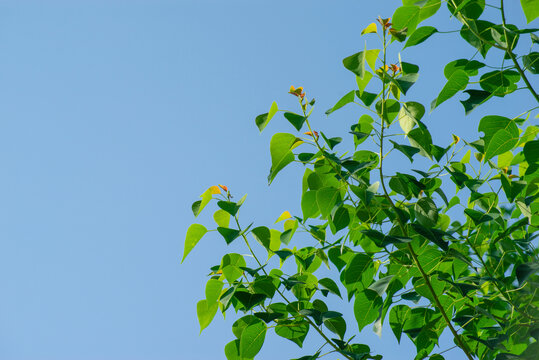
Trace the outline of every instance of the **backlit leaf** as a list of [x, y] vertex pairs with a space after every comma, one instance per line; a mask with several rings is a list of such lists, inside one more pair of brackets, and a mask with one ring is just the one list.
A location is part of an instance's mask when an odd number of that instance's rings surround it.
[[262, 114], [256, 117], [255, 122], [261, 133], [263, 130], [275, 114], [277, 113], [278, 109], [276, 102], [273, 102], [268, 113]]
[[272, 164], [268, 180], [270, 184], [277, 174], [279, 172], [287, 165], [294, 160], [294, 156], [291, 149], [296, 141], [296, 137], [294, 135], [286, 133], [275, 133], [270, 142], [270, 149]]
[[370, 23], [366, 28], [362, 30], [361, 35], [372, 33], [377, 33], [377, 27], [376, 23]]
[[184, 252], [182, 262], [184, 261], [186, 257], [196, 245], [203, 236], [208, 230], [202, 225], [198, 224], [193, 224], [188, 228], [187, 232], [184, 247]]
[[520, 0], [521, 6], [524, 13], [526, 17], [528, 23], [529, 23], [539, 17], [539, 0]]
[[218, 304], [217, 302], [210, 304], [208, 304], [207, 300], [202, 300], [197, 303], [197, 315], [200, 327], [200, 332], [206, 328], [210, 324], [214, 317], [216, 313], [218, 308]]

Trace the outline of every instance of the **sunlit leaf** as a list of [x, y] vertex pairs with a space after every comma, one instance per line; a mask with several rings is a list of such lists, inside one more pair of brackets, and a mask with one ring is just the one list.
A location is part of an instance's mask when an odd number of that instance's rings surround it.
[[431, 107], [431, 111], [433, 110], [442, 103], [454, 96], [458, 92], [465, 89], [467, 85], [469, 80], [468, 76], [464, 70], [455, 70], [451, 75], [447, 82], [441, 91], [436, 99], [432, 102]]
[[276, 103], [274, 102], [273, 102], [268, 113], [262, 114], [256, 117], [255, 122], [261, 133], [263, 130], [272, 118], [277, 112], [278, 111], [278, 107]]
[[405, 44], [404, 48], [414, 46], [419, 44], [425, 41], [431, 36], [438, 31], [436, 28], [429, 26], [424, 26], [416, 29], [408, 39]]
[[526, 17], [527, 22], [529, 23], [539, 17], [539, 0], [520, 0], [521, 6], [524, 13]]
[[197, 224], [193, 224], [188, 228], [187, 232], [184, 247], [184, 252], [182, 262], [184, 261], [186, 257], [196, 245], [207, 231], [207, 230], [203, 225]]
[[210, 304], [208, 304], [207, 300], [202, 300], [197, 303], [197, 315], [200, 327], [200, 332], [206, 328], [210, 324], [214, 317], [218, 309], [218, 304], [217, 302]]
[[366, 28], [362, 30], [361, 35], [372, 33], [377, 33], [377, 27], [376, 23], [370, 23]]

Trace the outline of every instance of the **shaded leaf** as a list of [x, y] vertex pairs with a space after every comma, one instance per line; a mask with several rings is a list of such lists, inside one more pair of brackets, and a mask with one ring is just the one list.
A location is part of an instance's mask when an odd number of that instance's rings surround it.
[[518, 265], [515, 270], [516, 275], [519, 282], [519, 285], [522, 285], [528, 278], [530, 276], [538, 272], [539, 270], [539, 261], [533, 261], [535, 262], [531, 262]]
[[398, 144], [391, 140], [389, 141], [394, 145], [394, 149], [396, 149], [402, 153], [409, 158], [410, 161], [413, 162], [413, 155], [420, 152], [421, 151], [417, 148], [411, 146]]
[[307, 118], [307, 117], [293, 113], [289, 112], [284, 112], [284, 117], [299, 131], [300, 131]]
[[228, 245], [240, 235], [240, 231], [235, 229], [226, 228], [220, 227], [218, 227], [217, 230], [223, 237], [225, 240]]

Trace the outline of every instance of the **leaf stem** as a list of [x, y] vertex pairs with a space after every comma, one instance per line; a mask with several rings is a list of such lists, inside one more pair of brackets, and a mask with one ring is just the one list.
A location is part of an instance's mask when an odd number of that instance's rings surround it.
[[[507, 43], [507, 47], [504, 49], [513, 62], [517, 70], [520, 74], [527, 87], [532, 94], [535, 98], [538, 103], [539, 101], [539, 96], [532, 86], [527, 78], [525, 73], [518, 62], [515, 56], [511, 50], [511, 46]], [[504, 7], [504, 0], [500, 0], [500, 9], [502, 18], [502, 22], [506, 43], [508, 38], [507, 35], [506, 23]]]

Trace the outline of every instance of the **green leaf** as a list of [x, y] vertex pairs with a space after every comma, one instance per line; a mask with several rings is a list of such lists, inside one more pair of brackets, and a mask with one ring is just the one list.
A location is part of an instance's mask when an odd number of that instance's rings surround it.
[[217, 302], [221, 294], [222, 289], [224, 285], [224, 283], [220, 280], [211, 278], [208, 281], [205, 288], [205, 294], [207, 303], [210, 304]]
[[305, 339], [309, 330], [309, 323], [304, 320], [286, 320], [278, 322], [280, 323], [275, 328], [275, 333], [280, 336], [290, 340], [297, 344], [298, 346], [302, 347], [304, 339]]
[[[461, 37], [478, 50], [484, 59], [488, 51], [492, 46], [493, 40], [490, 29], [495, 25], [490, 22], [482, 20], [468, 20], [468, 24], [472, 30], [470, 30], [465, 24], [461, 29], [460, 33]], [[475, 34], [480, 34], [481, 39], [476, 36]]]
[[[479, 18], [483, 11], [485, 7], [485, 0], [472, 0], [474, 1], [466, 0], [452, 0], [450, 3], [448, 0], [448, 8], [453, 15], [456, 15], [463, 16], [468, 19], [475, 19]], [[456, 9], [453, 4], [457, 5]]]
[[451, 75], [447, 82], [441, 91], [436, 99], [432, 102], [431, 107], [431, 111], [435, 109], [439, 105], [452, 97], [460, 91], [465, 89], [468, 83], [469, 78], [465, 71], [461, 70], [455, 70]]
[[323, 218], [327, 218], [330, 214], [332, 210], [340, 196], [340, 191], [332, 187], [324, 187], [317, 191], [316, 196], [316, 200], [321, 214]]
[[415, 102], [406, 102], [400, 109], [398, 116], [400, 126], [406, 135], [419, 123], [425, 112], [425, 108], [422, 104]]
[[259, 322], [248, 326], [244, 329], [241, 335], [239, 349], [240, 347], [240, 356], [244, 358], [252, 358], [259, 353], [264, 343], [267, 327], [263, 322]]
[[276, 133], [272, 138], [270, 142], [270, 149], [272, 164], [268, 180], [270, 184], [277, 174], [279, 172], [287, 165], [293, 161], [294, 161], [294, 156], [291, 150], [292, 147], [296, 141], [296, 137], [294, 135], [286, 133]]
[[254, 360], [252, 359], [247, 359], [240, 356], [240, 352], [239, 348], [240, 344], [240, 341], [241, 340], [237, 339], [230, 342], [225, 346], [224, 350], [227, 360]]
[[529, 23], [539, 17], [539, 0], [520, 0], [521, 6], [524, 13], [526, 17], [527, 23]]
[[330, 109], [325, 112], [326, 116], [348, 104], [353, 102], [355, 98], [355, 92], [356, 91], [352, 90], [345, 95]]
[[438, 220], [438, 211], [435, 203], [429, 198], [422, 198], [417, 201], [414, 207], [416, 217], [420, 224], [427, 228], [431, 228], [435, 226]]
[[301, 207], [303, 215], [303, 219], [306, 220], [309, 218], [315, 218], [319, 214], [318, 205], [316, 199], [316, 191], [311, 190], [304, 193], [302, 197], [301, 203]]
[[500, 129], [502, 130], [497, 131], [494, 135], [490, 140], [485, 152], [485, 159], [488, 160], [497, 155], [502, 154], [513, 149], [518, 143], [519, 137], [513, 133], [505, 129]]
[[271, 234], [269, 229], [268, 228], [264, 226], [260, 226], [255, 228], [251, 230], [251, 233], [256, 240], [268, 250], [270, 249], [271, 238]]
[[491, 220], [494, 218], [490, 215], [476, 210], [470, 209], [466, 209], [465, 208], [464, 213], [470, 217], [476, 226], [484, 222], [486, 222]]
[[223, 237], [225, 240], [228, 245], [240, 235], [240, 231], [239, 230], [221, 227], [218, 227], [217, 230]]
[[381, 308], [383, 304], [382, 298], [374, 291], [368, 289], [355, 294], [356, 296], [354, 304], [354, 314], [360, 331], [367, 325], [375, 321], [379, 316]]
[[246, 262], [242, 255], [234, 253], [230, 253], [223, 256], [220, 267], [225, 277], [230, 284], [237, 279], [243, 274], [243, 270], [241, 268], [246, 266]]
[[358, 76], [356, 76], [356, 82], [358, 86], [359, 95], [362, 95], [366, 87], [372, 78], [373, 76], [371, 72], [366, 71], [363, 78], [361, 78]]
[[447, 64], [444, 69], [444, 75], [448, 80], [454, 72], [458, 70], [462, 70], [469, 76], [475, 76], [479, 74], [478, 70], [486, 65], [484, 63], [474, 60], [461, 59], [457, 59]]
[[496, 96], [502, 97], [509, 93], [513, 92], [518, 88], [517, 84], [520, 79], [520, 75], [517, 71], [511, 70], [505, 70], [501, 71], [494, 71], [483, 74], [480, 79], [480, 85], [482, 89], [488, 92], [492, 93]]
[[285, 231], [280, 235], [280, 242], [285, 244], [288, 245], [288, 244], [291, 240], [294, 233], [295, 232], [291, 229], [289, 229]]
[[277, 113], [278, 109], [276, 102], [273, 102], [268, 113], [262, 114], [256, 117], [255, 122], [261, 133], [263, 130], [275, 114]]
[[374, 49], [372, 50], [368, 50], [362, 51], [343, 59], [343, 64], [345, 68], [351, 71], [359, 77], [363, 79], [365, 75], [365, 62], [375, 71], [375, 62], [377, 58], [378, 54], [380, 50]]
[[350, 218], [348, 209], [342, 206], [335, 211], [335, 212], [332, 217], [332, 221], [335, 227], [335, 232], [337, 232], [345, 228], [347, 228], [350, 223]]
[[420, 11], [419, 20], [420, 22], [434, 15], [439, 9], [441, 5], [441, 0], [420, 0], [422, 1], [414, 0], [402, 0], [403, 5], [408, 6], [414, 5], [420, 7]]
[[463, 104], [465, 111], [466, 115], [470, 114], [476, 107], [482, 104], [491, 98], [494, 94], [487, 91], [477, 90], [469, 89], [471, 90], [464, 90], [464, 94], [465, 93], [469, 94], [469, 98], [463, 101], [459, 101]]
[[432, 138], [429, 131], [425, 128], [416, 128], [412, 130], [408, 133], [408, 137], [410, 145], [420, 150], [420, 155], [430, 158], [431, 154], [432, 142]]
[[202, 300], [197, 303], [197, 315], [200, 327], [200, 333], [210, 324], [214, 317], [216, 313], [218, 308], [218, 304], [217, 302], [210, 304], [208, 304], [207, 300]]
[[392, 40], [396, 40], [400, 42], [404, 42], [404, 39], [405, 41], [407, 35], [408, 29], [409, 28], [405, 27], [397, 31], [395, 28], [390, 28], [389, 31], [390, 36], [391, 34]]
[[289, 112], [284, 112], [284, 117], [299, 131], [300, 131], [307, 118], [307, 117], [293, 113]]
[[494, 115], [490, 115], [482, 118], [479, 123], [478, 130], [484, 132], [485, 136], [482, 138], [484, 142], [485, 149], [488, 148], [492, 139], [497, 132], [501, 130], [507, 130], [511, 135], [511, 137], [518, 137], [519, 133], [518, 128], [514, 121], [508, 118], [500, 116]]
[[[365, 254], [355, 254], [350, 261], [349, 261], [344, 274], [344, 280], [346, 284], [364, 283], [364, 277], [370, 273], [370, 272], [366, 270], [374, 269], [373, 261], [371, 257]], [[365, 282], [369, 282], [373, 280], [365, 278]], [[366, 288], [367, 285], [364, 284]]]
[[239, 290], [235, 292], [234, 297], [244, 306], [246, 311], [251, 309], [255, 306], [261, 303], [266, 299], [266, 295], [262, 294], [255, 294], [244, 291]]
[[330, 292], [342, 298], [338, 285], [331, 279], [329, 278], [323, 278], [318, 280], [318, 284], [329, 291]]
[[394, 149], [396, 149], [402, 153], [409, 158], [410, 161], [413, 162], [413, 157], [416, 153], [420, 152], [420, 150], [414, 147], [406, 145], [402, 145], [398, 144], [391, 140], [389, 141], [394, 145]]
[[419, 44], [425, 41], [431, 36], [438, 31], [436, 28], [429, 26], [424, 26], [416, 29], [411, 35], [405, 44], [403, 48], [414, 46]]
[[518, 42], [520, 36], [518, 32], [518, 27], [517, 29], [515, 25], [508, 24], [504, 27], [503, 25], [495, 25], [490, 29], [493, 40], [500, 46], [514, 50]]
[[343, 339], [346, 332], [347, 325], [346, 324], [345, 320], [341, 317], [334, 317], [336, 318], [332, 318], [324, 320], [324, 325], [332, 332], [336, 334], [341, 338], [339, 339]]
[[382, 296], [385, 292], [394, 276], [393, 275], [389, 275], [382, 278], [378, 280], [369, 286], [368, 289], [375, 291], [379, 296]]
[[525, 67], [530, 73], [534, 74], [538, 74], [539, 72], [539, 52], [532, 52], [527, 55], [523, 56], [523, 63]]
[[207, 230], [203, 225], [197, 224], [193, 224], [188, 228], [187, 232], [184, 247], [184, 252], [182, 260], [182, 264], [186, 257], [196, 245], [207, 231]]
[[406, 96], [407, 92], [411, 87], [418, 80], [419, 74], [417, 73], [408, 73], [410, 74], [405, 74], [400, 77], [396, 78], [391, 78], [390, 80], [395, 83], [396, 83], [401, 92]]
[[237, 213], [241, 205], [238, 204], [234, 202], [228, 201], [218, 201], [217, 205], [223, 210], [230, 214], [231, 216], [235, 216]]
[[536, 261], [532, 262], [521, 264], [517, 266], [515, 272], [520, 285], [522, 285], [528, 278], [530, 276], [538, 272], [539, 270], [539, 261]]
[[391, 99], [385, 100], [385, 106], [383, 106], [384, 102], [381, 100], [376, 103], [375, 107], [378, 114], [381, 118], [383, 118], [386, 123], [389, 124], [395, 119], [400, 110], [400, 104], [397, 100]]
[[342, 138], [340, 137], [327, 138], [323, 132], [320, 132], [320, 134], [327, 144], [331, 150], [337, 145], [342, 142]]
[[368, 107], [371, 106], [374, 101], [378, 97], [377, 94], [372, 93], [365, 91], [360, 94], [359, 95], [359, 90], [357, 93], [356, 91], [356, 96], [362, 101], [364, 105]]
[[412, 34], [416, 28], [419, 22], [421, 9], [417, 6], [403, 6], [398, 8], [397, 8], [393, 15], [392, 19], [391, 17], [392, 26], [395, 30], [399, 30], [407, 28], [408, 34]]
[[[448, 249], [448, 244], [443, 238], [446, 233], [442, 231], [437, 229], [424, 227], [423, 225], [416, 223], [412, 223], [412, 228], [419, 234], [428, 240], [440, 247], [442, 250], [447, 251]], [[421, 261], [421, 254], [419, 258]]]
[[523, 150], [526, 161], [530, 164], [537, 163], [539, 162], [539, 140], [532, 140], [534, 141], [530, 141], [525, 144]]
[[402, 335], [403, 328], [407, 320], [411, 313], [411, 309], [405, 305], [397, 305], [390, 309], [389, 322], [390, 326], [393, 332], [399, 343]]
[[232, 326], [232, 331], [235, 336], [239, 339], [240, 339], [244, 331], [248, 326], [256, 324], [260, 324], [263, 322], [255, 316], [253, 315], [246, 315], [235, 321], [233, 325]]
[[223, 227], [228, 227], [230, 222], [230, 217], [231, 215], [227, 212], [221, 209], [217, 209], [219, 210], [216, 210], [213, 216], [214, 220], [218, 226]]

